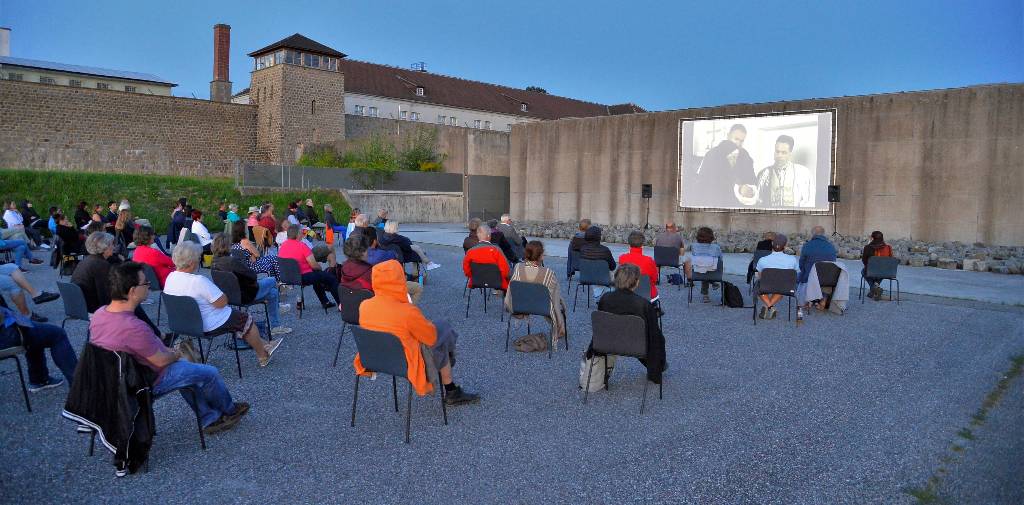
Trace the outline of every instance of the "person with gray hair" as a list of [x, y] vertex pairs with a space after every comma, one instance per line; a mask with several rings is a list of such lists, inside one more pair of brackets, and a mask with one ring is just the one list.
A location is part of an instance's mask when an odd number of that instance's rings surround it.
[[502, 251], [497, 246], [490, 242], [491, 238], [491, 231], [489, 226], [485, 224], [479, 224], [476, 230], [478, 243], [472, 247], [467, 251], [463, 261], [463, 270], [469, 284], [471, 284], [471, 263], [486, 264], [492, 264], [498, 267], [502, 281], [501, 291], [507, 291], [510, 274], [511, 274], [508, 262]]
[[410, 239], [398, 233], [399, 227], [399, 222], [395, 220], [389, 220], [384, 226], [383, 231], [378, 234], [378, 244], [380, 248], [389, 249], [393, 246], [398, 248], [402, 254], [402, 258], [405, 263], [412, 262], [425, 264], [425, 270], [429, 271], [440, 267], [440, 265], [430, 261], [425, 252], [420, 245], [412, 243]]
[[353, 228], [347, 237], [358, 237], [364, 240], [369, 244], [376, 235], [372, 236], [367, 231], [369, 227], [368, 220], [368, 216], [364, 213], [357, 213], [353, 222]]
[[[89, 235], [86, 241], [86, 250], [88, 254], [75, 268], [70, 281], [80, 287], [84, 295], [88, 312], [93, 313], [98, 309], [109, 304], [111, 300], [109, 274], [111, 267], [122, 262], [120, 258], [114, 255], [115, 237], [105, 232], [98, 231]], [[160, 332], [141, 306], [136, 308], [135, 314], [151, 328], [155, 335], [160, 336]]]
[[172, 253], [172, 258], [177, 269], [168, 276], [163, 293], [176, 296], [188, 296], [195, 300], [199, 308], [204, 332], [217, 334], [231, 332], [236, 338], [241, 337], [253, 348], [261, 367], [266, 366], [281, 343], [281, 339], [268, 342], [261, 338], [258, 330], [249, 314], [229, 307], [227, 296], [208, 278], [197, 273], [201, 262], [202, 248], [193, 242], [183, 241], [176, 246]]
[[240, 290], [241, 302], [245, 304], [258, 303], [265, 303], [270, 326], [269, 330], [272, 336], [290, 333], [292, 329], [281, 324], [279, 315], [282, 308], [289, 308], [289, 305], [280, 305], [276, 279], [272, 277], [259, 278], [257, 274], [242, 257], [231, 254], [231, 240], [224, 233], [219, 233], [214, 236], [211, 248], [214, 257], [211, 267], [211, 271], [224, 271], [229, 272], [235, 276]]
[[[633, 264], [621, 264], [615, 272], [614, 277], [615, 289], [606, 293], [599, 299], [597, 310], [619, 315], [630, 315], [639, 317], [644, 320], [647, 345], [647, 358], [639, 360], [647, 369], [647, 379], [657, 384], [661, 383], [663, 373], [667, 368], [664, 336], [658, 323], [658, 316], [656, 307], [634, 291], [639, 285], [641, 274], [640, 268]], [[592, 346], [588, 346], [585, 357], [589, 359], [599, 354], [593, 351]]]
[[[797, 257], [785, 253], [786, 246], [788, 242], [787, 236], [784, 233], [778, 232], [773, 239], [773, 252], [759, 260], [756, 267], [758, 279], [762, 270], [769, 269], [789, 269], [796, 270], [799, 276], [800, 266]], [[784, 296], [780, 294], [773, 294], [769, 295], [758, 295], [764, 304], [759, 314], [758, 318], [765, 319], [774, 319], [777, 314], [774, 305], [780, 301]]]
[[524, 260], [526, 239], [519, 234], [514, 225], [509, 214], [503, 214], [497, 227], [509, 244], [514, 255], [516, 262]]

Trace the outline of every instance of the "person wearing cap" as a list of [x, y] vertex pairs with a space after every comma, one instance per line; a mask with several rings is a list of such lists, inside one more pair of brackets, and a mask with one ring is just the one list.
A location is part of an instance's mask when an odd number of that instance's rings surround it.
[[[784, 253], [788, 240], [784, 233], [776, 233], [772, 241], [772, 253], [760, 259], [757, 264], [756, 269], [759, 277], [761, 272], [766, 269], [788, 269], [795, 270], [799, 276], [800, 269], [798, 257]], [[760, 319], [774, 319], [776, 312], [774, 305], [780, 301], [784, 296], [780, 294], [758, 295], [764, 304], [759, 314]]]
[[246, 225], [249, 227], [259, 226], [259, 220], [260, 208], [257, 206], [249, 206], [247, 214]]

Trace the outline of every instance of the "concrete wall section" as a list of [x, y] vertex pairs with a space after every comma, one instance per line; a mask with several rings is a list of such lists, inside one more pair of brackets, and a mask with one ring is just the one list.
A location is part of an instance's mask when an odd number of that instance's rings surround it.
[[389, 209], [389, 218], [400, 222], [435, 223], [446, 223], [464, 221], [464, 198], [462, 192], [390, 191], [341, 190], [352, 208], [359, 208], [374, 217], [376, 209]]
[[233, 176], [236, 162], [252, 161], [255, 144], [256, 107], [209, 102], [209, 101], [23, 82], [0, 81], [0, 166], [23, 169], [72, 170], [202, 176]]
[[687, 227], [706, 225], [728, 230], [756, 230], [805, 231], [817, 223], [832, 229], [832, 216], [757, 214], [721, 212], [679, 212], [677, 195], [679, 121], [685, 119], [826, 109], [837, 110], [836, 183], [842, 186], [842, 202], [838, 207], [838, 229], [843, 234], [865, 235], [878, 228], [893, 237], [910, 237], [921, 240], [1024, 244], [1024, 220], [1019, 217], [1024, 205], [1024, 84], [1006, 84], [934, 91], [758, 104], [745, 104], [636, 115], [551, 121], [514, 126], [510, 137], [511, 211], [519, 220], [575, 220], [585, 216], [602, 223], [644, 224], [646, 206], [640, 195], [643, 182], [655, 185], [649, 218], [653, 224], [672, 219]]

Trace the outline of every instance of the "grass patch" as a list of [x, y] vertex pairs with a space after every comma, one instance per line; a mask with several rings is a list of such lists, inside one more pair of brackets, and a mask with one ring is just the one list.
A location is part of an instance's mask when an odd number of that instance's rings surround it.
[[45, 218], [51, 205], [59, 207], [72, 217], [78, 201], [85, 200], [92, 206], [126, 198], [130, 201], [134, 216], [149, 219], [158, 233], [166, 233], [171, 212], [178, 198], [185, 196], [194, 207], [204, 212], [204, 219], [213, 232], [221, 228], [206, 220], [206, 215], [215, 214], [221, 202], [239, 204], [239, 214], [244, 217], [248, 207], [267, 201], [273, 202], [278, 216], [285, 212], [288, 202], [300, 198], [312, 198], [318, 215], [323, 218], [323, 204], [332, 204], [337, 219], [346, 221], [350, 208], [339, 191], [315, 190], [259, 193], [243, 195], [234, 186], [233, 179], [221, 178], [126, 174], [94, 173], [0, 169], [0, 201], [29, 199], [38, 213]]

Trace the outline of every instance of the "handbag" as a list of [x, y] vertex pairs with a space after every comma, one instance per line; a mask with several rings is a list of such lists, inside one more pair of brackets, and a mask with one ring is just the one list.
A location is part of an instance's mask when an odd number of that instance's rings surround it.
[[531, 333], [515, 340], [513, 343], [515, 349], [520, 352], [537, 352], [546, 351], [548, 348], [548, 342], [543, 333]]

